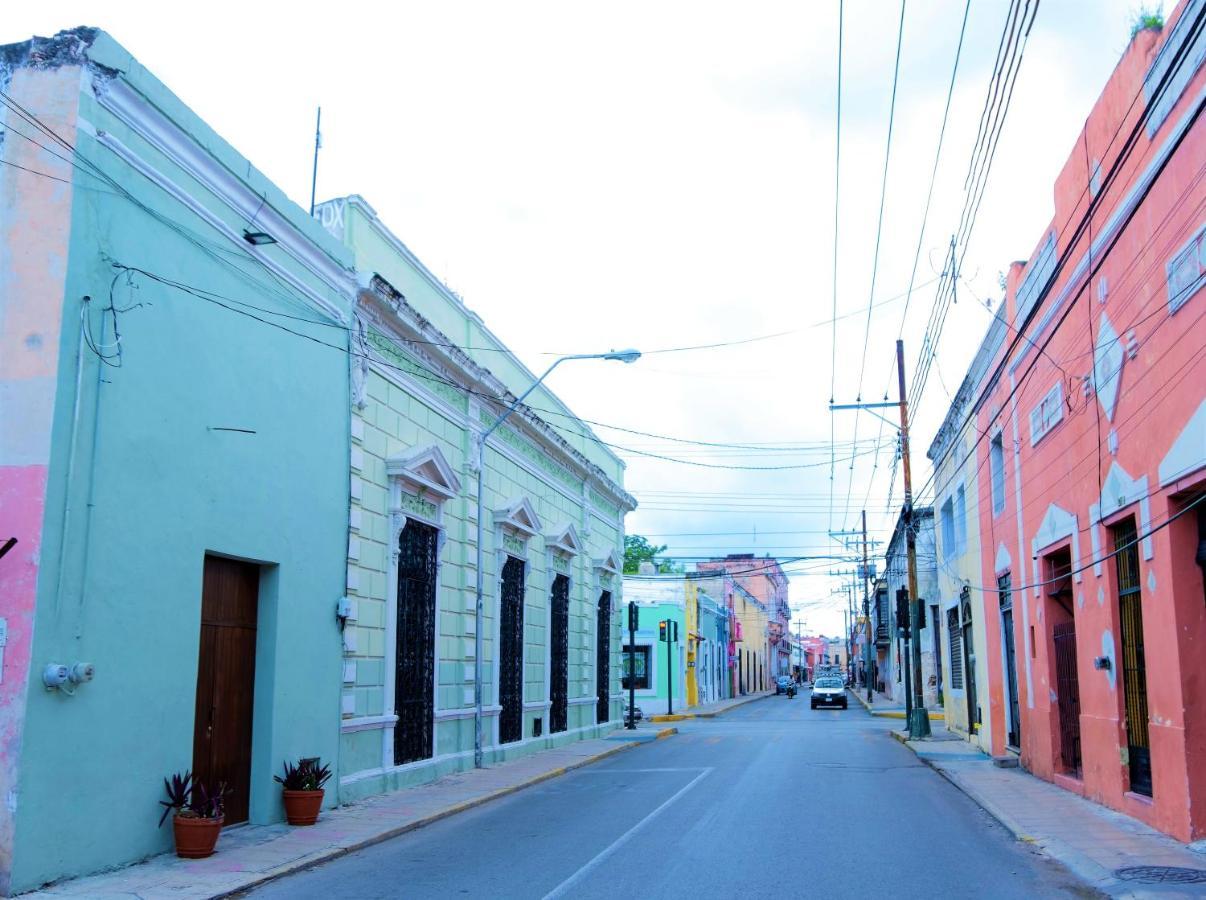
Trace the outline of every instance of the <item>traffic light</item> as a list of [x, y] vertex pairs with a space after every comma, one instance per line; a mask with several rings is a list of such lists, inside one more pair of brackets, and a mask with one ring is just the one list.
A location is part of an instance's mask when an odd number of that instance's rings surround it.
[[672, 624], [672, 641], [677, 643], [679, 639], [678, 632], [678, 624], [676, 620], [673, 620], [671, 624]]
[[918, 608], [918, 630], [924, 629], [927, 627], [926, 618], [926, 605], [923, 599], [919, 599]]
[[668, 620], [661, 620], [659, 623], [659, 641], [664, 642], [668, 642], [668, 627], [669, 623]]
[[639, 609], [635, 602], [630, 602], [628, 606], [628, 631], [633, 632], [639, 630]]
[[909, 628], [910, 619], [908, 607], [908, 590], [904, 587], [900, 587], [896, 593], [896, 620], [898, 627]]

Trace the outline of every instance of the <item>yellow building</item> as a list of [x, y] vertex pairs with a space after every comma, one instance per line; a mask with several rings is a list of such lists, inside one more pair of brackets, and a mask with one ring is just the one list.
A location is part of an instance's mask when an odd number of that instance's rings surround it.
[[741, 637], [737, 647], [737, 685], [739, 693], [749, 693], [767, 689], [770, 679], [767, 664], [769, 657], [769, 629], [770, 615], [768, 609], [752, 594], [734, 582], [733, 608], [736, 619], [740, 626]]

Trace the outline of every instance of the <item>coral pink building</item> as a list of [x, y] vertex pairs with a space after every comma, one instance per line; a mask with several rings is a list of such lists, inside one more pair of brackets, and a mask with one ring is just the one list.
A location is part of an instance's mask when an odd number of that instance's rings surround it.
[[966, 438], [978, 469], [984, 616], [986, 626], [993, 753], [1016, 752], [1029, 772], [1130, 815], [1184, 841], [1206, 836], [1206, 597], [1201, 566], [1206, 504], [1206, 292], [1201, 290], [1206, 277], [1206, 129], [1199, 117], [1206, 91], [1205, 1], [1185, 0], [1164, 28], [1136, 34], [1091, 112], [1054, 187], [1055, 216], [1029, 260], [1011, 266], [1002, 314], [1011, 329], [987, 375]]

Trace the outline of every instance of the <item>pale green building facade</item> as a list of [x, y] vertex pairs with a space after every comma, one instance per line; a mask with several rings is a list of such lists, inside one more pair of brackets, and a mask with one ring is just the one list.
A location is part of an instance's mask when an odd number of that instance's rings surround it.
[[620, 722], [619, 659], [623, 517], [636, 503], [622, 488], [623, 463], [549, 391], [540, 388], [488, 441], [485, 450], [484, 632], [482, 660], [475, 653], [476, 492], [479, 436], [536, 377], [389, 231], [363, 199], [355, 195], [321, 204], [314, 215], [352, 250], [360, 280], [351, 366], [350, 468], [347, 594], [341, 713], [340, 794], [344, 801], [425, 781], [474, 765], [475, 677], [480, 663], [483, 682], [483, 750], [486, 763], [604, 733]]

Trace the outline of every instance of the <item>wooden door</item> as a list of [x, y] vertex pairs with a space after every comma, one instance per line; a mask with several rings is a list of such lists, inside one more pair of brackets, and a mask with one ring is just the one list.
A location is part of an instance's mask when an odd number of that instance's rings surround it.
[[1081, 776], [1081, 738], [1079, 718], [1079, 697], [1075, 621], [1069, 621], [1053, 625], [1053, 639], [1056, 667], [1058, 720], [1060, 729], [1060, 750], [1061, 762], [1066, 772], [1077, 777]]
[[228, 792], [226, 798], [225, 825], [247, 821], [250, 792], [259, 569], [255, 564], [206, 555], [204, 569], [194, 733], [193, 768], [195, 780], [210, 790], [224, 784]]
[[1134, 793], [1152, 796], [1152, 765], [1151, 760], [1142, 597], [1139, 571], [1138, 540], [1134, 518], [1125, 521], [1114, 529], [1115, 556], [1120, 606], [1122, 657], [1122, 679], [1129, 764], [1130, 788]]
[[568, 645], [569, 623], [569, 578], [559, 573], [554, 579], [551, 595], [551, 645], [550, 649], [551, 671], [549, 733], [557, 733], [568, 729]]
[[438, 530], [432, 526], [408, 518], [399, 538], [396, 631], [395, 690], [395, 713], [398, 717], [394, 732], [394, 764], [399, 765], [432, 757], [433, 750], [436, 580], [438, 561]]
[[598, 602], [596, 632], [596, 682], [597, 704], [597, 723], [601, 724], [610, 720], [610, 667], [611, 611], [611, 591], [603, 591]]

